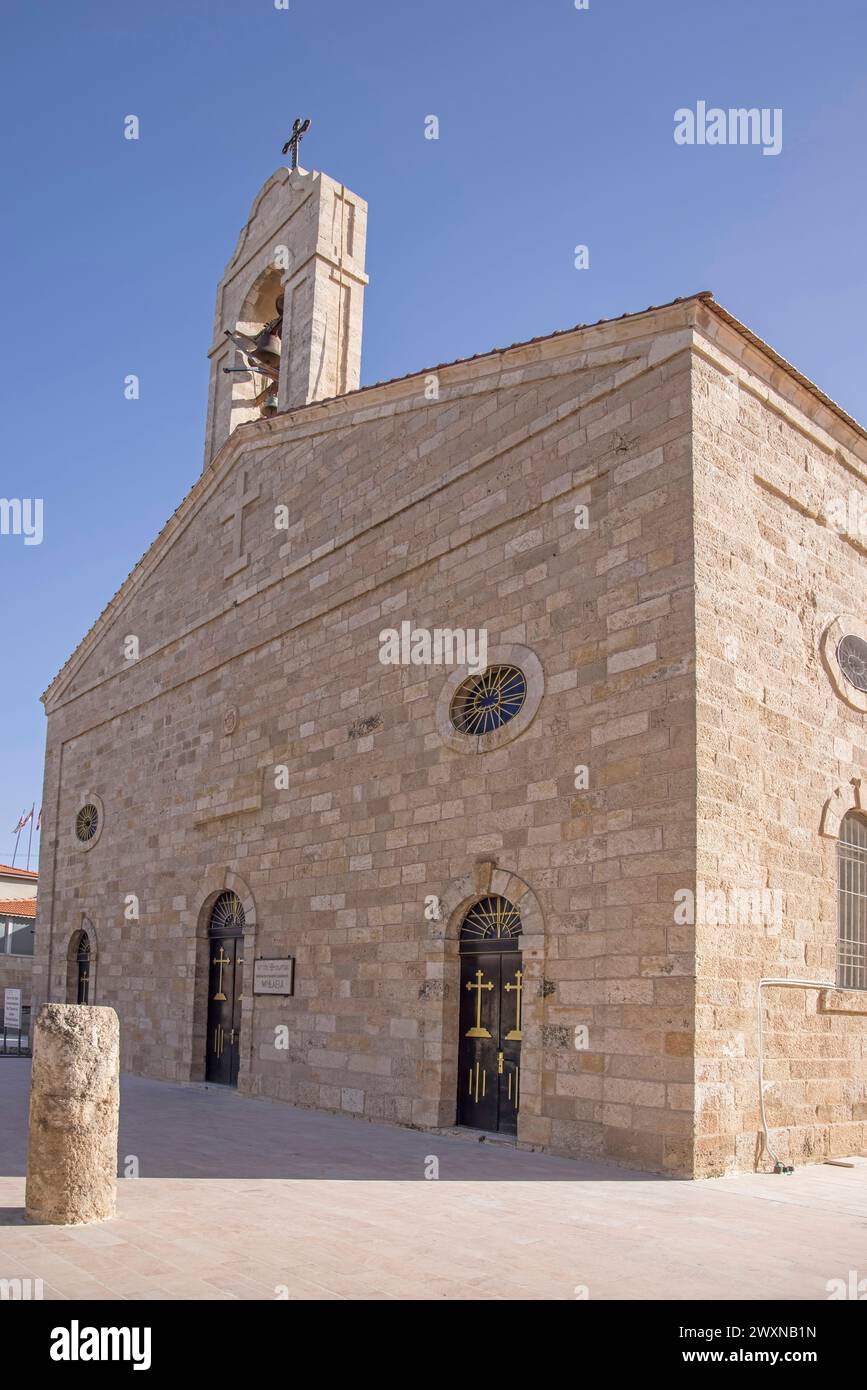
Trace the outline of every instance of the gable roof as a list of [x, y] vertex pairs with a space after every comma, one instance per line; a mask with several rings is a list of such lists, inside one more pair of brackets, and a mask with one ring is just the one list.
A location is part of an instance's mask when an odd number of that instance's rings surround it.
[[[558, 339], [584, 330], [636, 319], [682, 305], [701, 303], [813, 396], [867, 442], [867, 430], [810, 380], [733, 315], [714, 300], [712, 291], [704, 290], [640, 310], [573, 326], [509, 345], [419, 369], [401, 376], [359, 387], [340, 396], [326, 398], [278, 412], [278, 416], [306, 417], [339, 401], [351, 400], [388, 387], [466, 364]], [[237, 427], [194, 483], [42, 694], [41, 699], [45, 704], [61, 680], [94, 642], [128, 587], [143, 568], [145, 562], [182, 513], [186, 514], [225, 456], [227, 450], [251, 425], [258, 427], [262, 421], [250, 421]]]
[[20, 868], [16, 866], [11, 866], [0, 864], [0, 877], [7, 876], [12, 876], [19, 877], [23, 879], [34, 880], [38, 880], [38, 872]]

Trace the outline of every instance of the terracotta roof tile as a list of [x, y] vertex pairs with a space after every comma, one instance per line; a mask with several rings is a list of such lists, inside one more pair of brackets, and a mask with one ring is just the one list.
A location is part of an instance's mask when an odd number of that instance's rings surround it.
[[0, 918], [7, 916], [15, 916], [29, 918], [36, 918], [36, 898], [18, 899], [0, 900]]

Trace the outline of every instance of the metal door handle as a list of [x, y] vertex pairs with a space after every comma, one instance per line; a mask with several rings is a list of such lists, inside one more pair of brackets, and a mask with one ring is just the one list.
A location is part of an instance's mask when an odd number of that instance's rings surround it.
[[501, 1050], [497, 1055], [497, 1059], [498, 1067], [497, 1065], [498, 1074], [503, 1074], [504, 1068], [504, 1054]]

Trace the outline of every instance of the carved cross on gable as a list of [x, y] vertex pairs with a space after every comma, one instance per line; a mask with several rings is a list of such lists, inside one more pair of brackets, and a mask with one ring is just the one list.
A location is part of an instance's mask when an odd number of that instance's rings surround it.
[[244, 508], [259, 498], [261, 490], [257, 482], [252, 488], [248, 486], [246, 469], [239, 472], [237, 492], [234, 502], [224, 513], [221, 519], [223, 524], [233, 523], [232, 557], [224, 569], [224, 578], [229, 579], [246, 567], [249, 558], [243, 547], [243, 519]]

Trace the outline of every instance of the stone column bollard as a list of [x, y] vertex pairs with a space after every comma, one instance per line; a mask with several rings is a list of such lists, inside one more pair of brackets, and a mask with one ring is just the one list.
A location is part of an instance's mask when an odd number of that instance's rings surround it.
[[42, 1224], [76, 1224], [105, 1220], [116, 1214], [117, 1146], [119, 1103], [119, 1019], [112, 1008], [48, 1003], [38, 1011], [34, 1033], [26, 1191], [26, 1220]]

